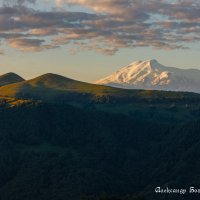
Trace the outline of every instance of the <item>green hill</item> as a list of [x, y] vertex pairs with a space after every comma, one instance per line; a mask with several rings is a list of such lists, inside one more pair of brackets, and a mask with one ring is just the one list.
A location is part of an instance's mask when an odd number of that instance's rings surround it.
[[[16, 102], [20, 102], [16, 99], [24, 100], [41, 100], [48, 103], [67, 104], [91, 110], [100, 110], [111, 113], [118, 113], [136, 117], [139, 119], [142, 118], [147, 118], [153, 121], [156, 120], [171, 122], [171, 123], [177, 120], [188, 120], [188, 118], [195, 118], [195, 114], [200, 107], [200, 95], [195, 93], [177, 92], [156, 91], [144, 90], [132, 90], [120, 89], [106, 86], [91, 84], [70, 79], [59, 75], [48, 73], [33, 79], [0, 87], [0, 98], [2, 102], [0, 105], [8, 107], [14, 105], [9, 103], [5, 103], [5, 98], [14, 98]], [[19, 105], [19, 103], [15, 103], [15, 105]]]
[[194, 93], [176, 92], [156, 91], [134, 90], [128, 90], [115, 88], [107, 86], [97, 85], [78, 81], [67, 78], [56, 74], [48, 73], [33, 79], [12, 84], [4, 86], [0, 88], [0, 95], [4, 96], [26, 98], [42, 99], [48, 101], [53, 101], [59, 97], [69, 97], [69, 95], [79, 95], [79, 97], [83, 98], [106, 97], [104, 96], [112, 97], [119, 100], [119, 98], [124, 100], [128, 98], [129, 101], [137, 99], [173, 99], [182, 100], [186, 98], [200, 99], [200, 95]]
[[92, 84], [76, 81], [59, 75], [48, 73], [33, 79], [25, 81], [18, 83], [7, 85], [3, 87], [0, 88], [0, 92], [1, 96], [20, 97], [30, 97], [42, 99], [50, 100], [54, 97], [59, 94], [78, 93], [93, 93], [98, 94], [113, 93], [121, 91], [121, 90], [105, 86], [100, 86]]

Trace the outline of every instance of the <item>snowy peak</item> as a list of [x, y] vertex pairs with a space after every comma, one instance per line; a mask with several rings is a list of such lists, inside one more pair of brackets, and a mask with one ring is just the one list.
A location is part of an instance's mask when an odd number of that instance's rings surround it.
[[124, 67], [111, 75], [97, 81], [96, 80], [96, 84], [100, 84], [129, 89], [141, 89], [162, 90], [181, 91], [200, 92], [200, 71], [192, 69], [185, 70], [172, 67], [168, 67], [161, 64], [156, 60], [152, 59], [153, 60], [141, 61], [137, 61], [130, 64]]
[[157, 65], [162, 65], [160, 64], [159, 64], [157, 60], [153, 59], [150, 60], [144, 61], [141, 60], [137, 61], [136, 61], [130, 64], [129, 66], [141, 65], [145, 66], [143, 65], [150, 67], [155, 67]]
[[156, 65], [160, 65], [157, 60], [153, 59], [146, 62], [149, 62], [149, 65], [152, 67]]
[[160, 64], [155, 60], [150, 60], [146, 61], [138, 61], [134, 62], [127, 66], [121, 69], [107, 77], [96, 82], [97, 83], [101, 84], [105, 84], [109, 83], [113, 81], [115, 83], [124, 83], [135, 84], [138, 82], [145, 82], [145, 79], [150, 75], [156, 77], [159, 75], [162, 78], [166, 77], [168, 74], [164, 69], [165, 67]]
[[129, 66], [134, 66], [132, 65], [136, 66], [134, 65], [140, 65], [144, 66], [144, 65], [148, 67], [154, 67], [154, 66], [159, 64], [157, 60], [153, 59], [152, 60], [142, 61], [143, 60], [136, 61], [130, 64]]

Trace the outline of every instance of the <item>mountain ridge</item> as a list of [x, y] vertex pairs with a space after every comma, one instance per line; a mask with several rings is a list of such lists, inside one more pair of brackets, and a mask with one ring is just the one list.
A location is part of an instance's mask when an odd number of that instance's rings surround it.
[[117, 71], [106, 77], [96, 81], [95, 84], [107, 85], [120, 88], [129, 89], [140, 89], [155, 90], [178, 91], [195, 92], [200, 93], [199, 84], [200, 86], [200, 70], [196, 69], [182, 69], [174, 67], [170, 67], [162, 65], [157, 60], [153, 59], [152, 60], [142, 61], [141, 60], [133, 62]]
[[41, 76], [29, 80], [23, 81], [16, 83], [10, 84], [0, 87], [0, 95], [3, 96], [15, 97], [24, 98], [30, 98], [43, 99], [43, 97], [48, 99], [49, 98], [51, 99], [57, 96], [65, 94], [72, 94], [70, 93], [82, 94], [86, 93], [91, 94], [95, 94], [112, 93], [116, 91], [120, 91], [120, 89], [113, 88], [106, 86], [100, 86], [93, 84], [83, 82], [74, 80], [63, 76], [51, 73], [45, 73], [47, 74], [39, 75]]
[[59, 75], [51, 73], [47, 73], [37, 77], [29, 80], [25, 80], [17, 83], [10, 84], [0, 87], [0, 96], [3, 97], [20, 98], [25, 99], [42, 100], [46, 102], [83, 102], [103, 102], [107, 101], [112, 102], [130, 102], [141, 101], [142, 98], [145, 101], [158, 101], [158, 99], [163, 100], [177, 101], [179, 99], [187, 99], [187, 102], [191, 101], [192, 97], [194, 102], [199, 98], [199, 94], [184, 92], [171, 92], [161, 91], [139, 90], [134, 89], [129, 90], [107, 86], [108, 85], [100, 85], [88, 83], [83, 82], [75, 80]]

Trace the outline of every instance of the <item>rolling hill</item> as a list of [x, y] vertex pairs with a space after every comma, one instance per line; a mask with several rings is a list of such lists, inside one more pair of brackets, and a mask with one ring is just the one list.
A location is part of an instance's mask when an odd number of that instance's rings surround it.
[[30, 97], [41, 98], [43, 97], [47, 99], [62, 93], [108, 93], [112, 93], [116, 91], [119, 91], [119, 89], [111, 88], [112, 87], [94, 85], [94, 84], [85, 83], [77, 81], [58, 75], [50, 73], [47, 73], [36, 78], [29, 80], [4, 86], [0, 88], [0, 92], [1, 96], [20, 97], [24, 96], [23, 97], [27, 96]]
[[145, 99], [156, 99], [154, 100], [163, 99], [170, 99], [175, 100], [191, 99], [195, 100], [200, 98], [200, 95], [194, 93], [176, 92], [156, 91], [134, 90], [129, 90], [111, 87], [110, 86], [98, 85], [82, 82], [67, 78], [66, 77], [50, 73], [45, 74], [33, 79], [7, 85], [0, 87], [0, 96], [6, 96], [16, 98], [28, 98], [40, 100], [44, 100], [48, 102], [56, 101], [60, 98], [66, 100], [66, 101], [70, 99], [70, 96], [74, 100], [89, 99], [111, 97], [110, 100], [118, 101], [118, 100], [122, 101], [123, 100], [129, 101]]
[[14, 73], [10, 72], [11, 73], [7, 73], [5, 74], [0, 76], [0, 86], [2, 86], [10, 84], [19, 82], [24, 81], [24, 79], [18, 75]]

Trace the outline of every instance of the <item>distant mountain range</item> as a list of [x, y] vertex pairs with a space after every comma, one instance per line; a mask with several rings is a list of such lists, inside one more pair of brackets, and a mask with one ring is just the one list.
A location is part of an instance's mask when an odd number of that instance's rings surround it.
[[162, 99], [166, 98], [170, 99], [189, 98], [198, 98], [199, 100], [199, 95], [195, 94], [185, 93], [179, 93], [159, 91], [151, 91], [151, 92], [143, 90], [129, 90], [102, 85], [93, 84], [82, 82], [76, 80], [70, 79], [60, 75], [49, 73], [40, 76], [30, 80], [25, 80], [16, 74], [12, 73], [0, 76], [0, 80], [4, 80], [0, 84], [2, 85], [0, 88], [0, 97], [7, 97], [27, 99], [42, 100], [48, 102], [55, 102], [62, 101], [64, 102], [69, 101], [84, 101], [88, 102], [90, 98], [93, 102], [94, 98], [98, 101], [113, 101], [127, 101], [128, 97], [128, 101], [132, 101], [133, 98], [135, 102], [136, 99]]
[[106, 85], [120, 88], [131, 89], [159, 90], [172, 91], [184, 91], [200, 93], [200, 70], [194, 69], [181, 69], [173, 67], [168, 67], [161, 64], [155, 60], [149, 60], [147, 61], [137, 61], [130, 64], [117, 71], [110, 75], [95, 82], [97, 84]]

